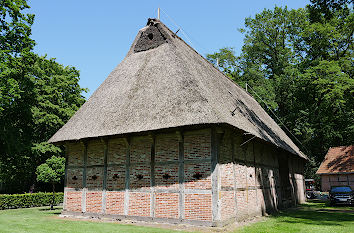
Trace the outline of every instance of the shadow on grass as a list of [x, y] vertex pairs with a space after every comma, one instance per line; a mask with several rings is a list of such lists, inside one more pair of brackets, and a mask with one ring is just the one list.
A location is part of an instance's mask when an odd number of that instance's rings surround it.
[[322, 200], [318, 199], [311, 199], [313, 200], [309, 200], [306, 202], [313, 203], [326, 203], [327, 205], [327, 201]]
[[319, 212], [324, 211], [336, 213], [336, 212], [343, 213], [349, 213], [354, 214], [354, 207], [352, 210], [348, 209], [322, 209], [316, 210]]
[[53, 215], [60, 215], [62, 213], [60, 212], [54, 212], [49, 214]]
[[300, 223], [314, 225], [327, 225], [338, 226], [346, 224], [346, 222], [354, 222], [354, 209], [345, 209], [333, 207], [328, 208], [326, 203], [312, 203], [301, 205], [300, 207], [282, 212], [281, 214], [275, 217], [280, 217], [285, 218], [280, 222], [293, 223]]
[[52, 209], [49, 208], [51, 207], [42, 207], [44, 208], [39, 208], [38, 211], [46, 211], [50, 212], [48, 214], [56, 215], [60, 215], [61, 213], [62, 208], [60, 207], [55, 207]]

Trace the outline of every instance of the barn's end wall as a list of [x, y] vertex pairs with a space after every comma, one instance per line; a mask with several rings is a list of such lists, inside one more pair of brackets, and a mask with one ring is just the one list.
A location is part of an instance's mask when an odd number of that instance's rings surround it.
[[[249, 138], [239, 131], [226, 127], [214, 127], [205, 129], [176, 131], [168, 133], [157, 133], [150, 135], [119, 138], [107, 138], [103, 140], [94, 139], [81, 143], [67, 143], [66, 150], [67, 155], [66, 180], [64, 203], [64, 213], [72, 214], [103, 215], [119, 218], [132, 217], [144, 220], [157, 220], [173, 222], [185, 222], [211, 225], [222, 224], [228, 222], [274, 211], [280, 207], [304, 201], [302, 169], [303, 161], [259, 140]], [[286, 158], [287, 170], [282, 169], [283, 177], [280, 177], [278, 158]]]
[[346, 173], [348, 174], [342, 173], [344, 174], [321, 174], [321, 190], [325, 192], [327, 192], [329, 191], [331, 186], [340, 186], [344, 185], [345, 186], [350, 186], [354, 191], [354, 173]]
[[[261, 215], [273, 212], [280, 208], [296, 204], [305, 202], [304, 189], [304, 181], [303, 172], [304, 160], [296, 157], [267, 143], [227, 128], [223, 128], [220, 140], [220, 153], [219, 176], [220, 181], [219, 188], [220, 192], [219, 209], [221, 221], [227, 222], [233, 219], [241, 220], [253, 216]], [[288, 163], [281, 165], [285, 168], [286, 174], [281, 177], [279, 166], [279, 159]]]

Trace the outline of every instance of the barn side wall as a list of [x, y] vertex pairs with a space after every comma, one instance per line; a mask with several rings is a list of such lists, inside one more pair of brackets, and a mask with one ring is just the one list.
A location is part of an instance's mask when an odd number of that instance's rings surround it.
[[108, 138], [104, 140], [93, 139], [82, 143], [68, 143], [66, 148], [67, 158], [66, 181], [63, 213], [96, 216], [111, 216], [115, 218], [130, 218], [178, 223], [183, 222], [192, 223], [200, 225], [221, 225], [234, 221], [275, 211], [279, 208], [286, 207], [304, 201], [303, 172], [303, 161], [290, 154], [232, 128], [224, 127], [212, 127], [203, 129], [178, 131], [141, 136], [133, 136], [121, 138]]
[[302, 159], [293, 156], [289, 156], [288, 160], [289, 162], [289, 177], [291, 188], [293, 189], [292, 194], [293, 192], [293, 196], [292, 198], [295, 202], [295, 204], [301, 204], [306, 202], [305, 192], [304, 171], [305, 161]]
[[350, 186], [354, 191], [354, 173], [349, 173], [347, 174], [322, 174], [321, 177], [321, 190], [325, 192], [327, 192], [329, 191], [331, 186], [342, 186], [340, 185]]
[[[281, 208], [305, 202], [304, 189], [304, 181], [303, 172], [304, 160], [278, 149], [271, 145], [262, 141], [246, 136], [242, 133], [228, 128], [221, 129], [222, 135], [220, 142], [220, 155], [219, 176], [220, 182], [219, 186], [220, 192], [219, 206], [220, 218], [221, 222], [229, 222], [234, 220], [242, 220], [249, 217], [262, 215], [273, 212]], [[288, 164], [288, 172], [280, 178], [278, 156], [282, 156]]]
[[186, 222], [211, 225], [213, 218], [213, 200], [216, 196], [212, 191], [213, 184], [212, 177], [217, 177], [212, 175], [212, 161], [216, 162], [216, 151], [212, 149], [211, 142], [214, 138], [211, 134], [213, 130], [209, 129], [193, 130], [181, 132], [162, 133], [146, 136], [135, 136], [123, 138], [111, 138], [104, 140], [90, 140], [83, 143], [67, 143], [67, 161], [66, 182], [64, 204], [64, 213], [113, 216], [117, 218], [134, 217], [147, 220], [151, 219], [176, 222]]

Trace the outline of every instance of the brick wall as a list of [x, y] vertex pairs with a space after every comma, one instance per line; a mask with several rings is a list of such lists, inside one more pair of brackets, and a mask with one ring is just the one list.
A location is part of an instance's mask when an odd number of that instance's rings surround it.
[[289, 168], [291, 183], [293, 187], [294, 194], [294, 198], [297, 204], [298, 203], [303, 203], [306, 201], [305, 196], [305, 189], [303, 171], [304, 164], [302, 159], [294, 157], [290, 157], [289, 160]]
[[[221, 128], [214, 130], [210, 129], [204, 129], [173, 132], [142, 136], [133, 136], [125, 138], [113, 138], [102, 140], [90, 140], [84, 143], [73, 143], [67, 144], [68, 165], [67, 170], [64, 207], [68, 211], [122, 215], [200, 221], [226, 221], [258, 215], [275, 210], [279, 207], [280, 197], [280, 183], [278, 163], [278, 152], [273, 146], [254, 139], [242, 146], [240, 145], [250, 138], [244, 137], [242, 133], [228, 128]], [[294, 159], [289, 162], [289, 171], [294, 197], [300, 202], [303, 198], [303, 179], [302, 175], [303, 161]], [[213, 158], [218, 158], [218, 166], [213, 165]]]
[[322, 191], [326, 192], [329, 191], [331, 186], [349, 185], [354, 191], [354, 174], [331, 174], [329, 175], [321, 175], [321, 187]]
[[111, 214], [124, 215], [124, 202], [125, 192], [117, 191], [107, 191], [106, 194], [106, 214]]
[[86, 212], [94, 213], [98, 213], [102, 212], [102, 191], [87, 191], [86, 194]]
[[233, 161], [234, 153], [234, 149], [232, 144], [232, 140], [231, 131], [227, 130], [221, 138], [222, 142], [219, 147], [220, 152], [219, 161], [219, 187], [219, 206], [220, 204], [219, 217], [221, 221], [223, 221], [235, 218], [236, 214], [236, 202], [235, 198], [236, 194], [234, 187], [235, 187], [235, 169]]
[[124, 190], [125, 188], [125, 182], [126, 170], [125, 165], [112, 165], [107, 167], [107, 190], [113, 191], [116, 190]]
[[68, 164], [72, 165], [73, 166], [83, 166], [84, 156], [84, 145], [81, 143], [68, 143], [67, 146], [68, 160]]
[[82, 167], [84, 163], [84, 145], [81, 143], [68, 143], [67, 146], [67, 156], [68, 160], [67, 163], [68, 163], [70, 167], [67, 167], [66, 183], [66, 187], [71, 188], [78, 189], [82, 188], [83, 176], [83, 167]]
[[137, 216], [150, 217], [151, 215], [151, 195], [150, 193], [138, 192], [130, 192], [129, 195], [129, 210], [128, 215], [133, 216]]
[[90, 190], [102, 190], [103, 188], [103, 181], [104, 177], [103, 176], [104, 168], [102, 167], [88, 167], [86, 170], [86, 187]]
[[87, 143], [87, 164], [88, 166], [95, 165], [103, 165], [104, 159], [104, 145], [102, 141], [100, 140], [92, 140]]
[[[107, 181], [107, 185], [106, 189], [110, 191], [120, 191], [125, 189], [126, 171], [126, 162], [128, 150], [128, 145], [127, 141], [123, 138], [117, 138], [108, 140], [107, 163], [107, 175], [106, 179]], [[121, 195], [119, 192], [110, 192], [111, 197], [113, 194]], [[115, 199], [112, 196], [112, 200], [119, 200], [119, 196], [118, 199]]]
[[81, 204], [82, 202], [82, 192], [80, 191], [69, 191], [65, 192], [65, 204], [64, 209], [69, 211], [80, 212], [81, 212], [82, 208]]
[[184, 167], [183, 171], [184, 189], [186, 193], [184, 196], [184, 213], [185, 219], [192, 220], [212, 220], [212, 195], [211, 190], [212, 186], [211, 175], [211, 129], [205, 129], [207, 130], [192, 131], [184, 133]]
[[[242, 136], [242, 133], [233, 131], [228, 128], [224, 128], [222, 140], [220, 142], [220, 180], [221, 186], [219, 194], [220, 198], [221, 220], [224, 221], [230, 218], [243, 219], [248, 217], [260, 215], [272, 212], [281, 207], [281, 185], [279, 171], [278, 156], [282, 156], [283, 152], [271, 145], [263, 142], [257, 139], [253, 139], [244, 144], [250, 137]], [[289, 157], [289, 177], [292, 181], [291, 187], [293, 192], [293, 201], [299, 203], [304, 202], [303, 175], [303, 171], [304, 161], [291, 155]]]
[[83, 168], [67, 168], [66, 187], [71, 188], [77, 189], [81, 189], [82, 188], [83, 178]]
[[211, 129], [186, 131], [182, 133], [178, 132], [166, 133], [147, 136], [137, 136], [126, 138], [114, 138], [106, 140], [90, 140], [85, 143], [68, 144], [68, 158], [66, 192], [65, 200], [66, 210], [78, 212], [96, 213], [163, 218], [198, 220], [212, 220], [211, 189]]
[[177, 193], [156, 193], [155, 198], [155, 217], [160, 218], [172, 218], [176, 219], [179, 218], [179, 194]]
[[198, 220], [211, 221], [212, 219], [212, 198], [211, 194], [185, 194], [185, 218], [189, 220]]

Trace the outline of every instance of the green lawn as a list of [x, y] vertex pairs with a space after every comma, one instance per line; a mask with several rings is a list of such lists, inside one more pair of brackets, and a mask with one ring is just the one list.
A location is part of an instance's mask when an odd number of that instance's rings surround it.
[[244, 227], [235, 232], [265, 232], [270, 233], [275, 232], [279, 233], [288, 232], [302, 232], [306, 233], [313, 232], [340, 232], [344, 233], [354, 232], [354, 207], [330, 207], [323, 203], [309, 203], [301, 205], [300, 208], [284, 211], [275, 216], [270, 217], [263, 221]]
[[128, 225], [113, 223], [108, 223], [89, 221], [75, 221], [67, 219], [58, 219], [57, 217], [61, 211], [61, 207], [53, 211], [48, 210], [48, 207], [42, 207], [40, 208], [30, 208], [22, 209], [4, 210], [0, 210], [0, 232], [7, 232], [11, 233], [22, 232], [34, 232], [38, 233], [43, 232], [47, 233], [50, 232], [73, 232], [77, 233], [82, 232], [92, 232], [96, 233], [101, 232], [170, 232], [175, 232], [170, 230], [148, 227]]
[[[354, 232], [354, 207], [329, 207], [323, 203], [310, 203], [299, 206], [301, 207], [284, 211], [275, 216], [267, 217], [264, 221], [251, 224], [237, 229], [235, 232], [304, 232], [308, 233], [313, 232], [341, 232], [345, 233]], [[18, 232], [73, 232], [77, 233], [82, 232], [176, 232], [172, 230], [115, 223], [81, 220], [62, 219], [57, 217], [61, 213], [61, 208], [51, 211], [46, 207], [40, 208], [30, 208], [26, 209], [0, 210], [0, 232], [9, 232], [13, 233]], [[189, 227], [184, 230], [194, 230], [210, 232], [214, 230], [212, 229]], [[223, 229], [213, 229], [217, 232], [218, 232], [232, 229], [228, 227]]]

